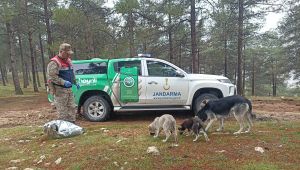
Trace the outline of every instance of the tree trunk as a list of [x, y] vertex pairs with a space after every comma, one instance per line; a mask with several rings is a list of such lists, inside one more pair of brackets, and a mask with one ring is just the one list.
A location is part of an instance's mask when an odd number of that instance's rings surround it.
[[32, 32], [30, 27], [30, 23], [28, 23], [28, 13], [27, 0], [25, 0], [25, 14], [27, 22], [28, 37], [30, 52], [31, 64], [33, 84], [34, 92], [38, 92], [38, 88], [37, 85], [35, 71], [36, 73], [35, 69], [35, 65], [36, 65], [34, 57], [34, 52], [32, 42]]
[[[273, 72], [272, 73], [272, 95], [275, 96], [274, 92], [275, 94], [275, 76]], [[272, 68], [273, 70], [273, 65]]]
[[179, 63], [178, 64], [181, 69], [182, 67], [182, 45], [180, 42], [179, 49], [179, 54], [178, 59], [179, 57]]
[[27, 87], [31, 84], [29, 82], [33, 81], [31, 79], [30, 73], [29, 62], [29, 56], [25, 55], [26, 57], [27, 62], [26, 60], [25, 62], [25, 66], [26, 76], [28, 80], [28, 81], [27, 84], [28, 82]]
[[191, 0], [191, 14], [190, 12], [191, 18], [191, 41], [192, 57], [192, 72], [194, 73], [198, 73], [198, 67], [197, 63], [198, 63], [196, 55], [197, 51], [195, 50], [197, 50], [196, 33], [196, 21], [195, 4], [195, 0]]
[[[235, 80], [234, 84], [237, 84], [237, 67], [235, 67], [234, 70], [234, 82]], [[236, 90], [237, 90], [237, 89], [236, 88]]]
[[7, 84], [9, 84], [7, 73], [7, 68], [4, 64], [3, 70], [4, 74], [4, 78], [5, 78]]
[[203, 72], [201, 73], [206, 73], [206, 56], [204, 55], [202, 56], [202, 60]]
[[277, 95], [277, 85], [276, 76], [275, 78], [275, 84], [273, 94], [274, 97], [278, 96]]
[[198, 63], [197, 64], [199, 69], [198, 70], [199, 75], [201, 71], [200, 64], [200, 50], [198, 47], [197, 52], [197, 59]]
[[34, 51], [32, 43], [32, 34], [30, 30], [28, 33], [28, 38], [30, 50], [31, 66], [33, 84], [34, 92], [38, 92], [38, 90], [36, 78], [36, 74], [35, 67], [36, 65], [34, 57]]
[[275, 58], [275, 74], [274, 83], [274, 87], [273, 96], [277, 96], [277, 61]]
[[[227, 41], [228, 43], [227, 32], [228, 32], [227, 29], [227, 19], [223, 21], [222, 22], [223, 26], [223, 30], [224, 44], [224, 76], [227, 77], [228, 75], [228, 63], [227, 48]], [[225, 12], [225, 7], [223, 2], [222, 5], [222, 11]]]
[[95, 43], [95, 39], [94, 38], [96, 37], [92, 36], [92, 40], [93, 50], [93, 56], [95, 57], [99, 57], [99, 53], [98, 55], [96, 49], [97, 48]]
[[173, 62], [173, 49], [172, 34], [172, 19], [170, 14], [168, 15], [169, 25], [168, 32], [169, 46], [169, 59], [172, 64]]
[[224, 76], [227, 77], [228, 75], [228, 66], [227, 51], [227, 43], [226, 32], [224, 38], [225, 38], [224, 41]]
[[[24, 72], [23, 75], [23, 87], [26, 88], [29, 86], [29, 81], [31, 81], [28, 67], [29, 58], [28, 57], [26, 54], [26, 49], [24, 52], [23, 47], [23, 43], [21, 33], [20, 35], [21, 31], [19, 27], [18, 28], [18, 34], [19, 44], [20, 52], [22, 63], [22, 72]], [[20, 4], [21, 6], [20, 7], [21, 13], [27, 12], [27, 0], [25, 1], [21, 0], [20, 2], [21, 4]], [[21, 5], [22, 4], [23, 3], [23, 5]], [[26, 19], [27, 21], [27, 18]]]
[[[245, 94], [245, 82], [246, 74], [245, 76], [246, 72], [246, 67], [245, 62], [246, 64], [245, 60], [246, 56], [245, 55], [245, 42], [244, 45], [244, 51], [243, 49], [244, 52], [242, 57], [243, 59], [242, 60], [243, 66], [243, 70], [242, 68], [243, 72], [242, 74], [243, 74], [242, 78], [243, 76], [242, 81], [242, 86], [243, 90], [242, 88], [243, 94], [244, 96]], [[245, 38], [245, 35], [244, 36]]]
[[18, 95], [23, 95], [23, 92], [20, 86], [20, 84], [18, 74], [16, 59], [14, 46], [14, 42], [13, 41], [14, 37], [11, 26], [9, 22], [6, 22], [7, 36], [8, 34], [7, 40], [9, 52], [10, 61], [10, 65], [12, 70], [12, 76], [15, 90], [15, 94]]
[[276, 94], [276, 87], [277, 89], [276, 85], [277, 87], [276, 82], [276, 78], [277, 74], [276, 67], [277, 62], [275, 59], [275, 64], [274, 66], [274, 61], [272, 61], [272, 94], [274, 97], [278, 94]]
[[76, 59], [78, 59], [77, 54], [77, 50], [74, 46], [74, 48], [72, 48], [74, 53], [73, 55], [74, 59], [78, 60]]
[[29, 67], [30, 63], [28, 62], [26, 67], [26, 71], [28, 75], [29, 82], [32, 82], [32, 80], [30, 72], [30, 68]]
[[242, 57], [243, 39], [243, 13], [244, 9], [243, 4], [244, 3], [243, 0], [239, 0], [239, 9], [238, 26], [238, 51], [237, 68], [237, 93], [240, 95], [244, 95], [243, 91], [242, 82]]
[[[145, 36], [147, 35], [143, 36], [142, 46], [143, 50], [143, 53], [147, 53], [147, 36]], [[143, 20], [141, 24], [143, 28], [146, 28], [148, 26], [145, 24], [145, 20], [144, 22]]]
[[129, 39], [130, 55], [129, 57], [133, 57], [135, 56], [134, 41], [134, 23], [132, 10], [129, 14], [128, 19], [128, 23]]
[[44, 84], [45, 86], [47, 82], [46, 73], [46, 69], [44, 55], [43, 43], [42, 42], [41, 34], [39, 34], [39, 41], [40, 45], [41, 57], [42, 64], [43, 76], [44, 80]]
[[242, 76], [243, 74], [242, 79], [242, 87], [243, 95], [245, 95], [245, 90], [246, 86], [245, 79], [246, 75], [244, 74], [246, 74], [245, 65], [245, 61], [243, 61], [243, 67]]
[[95, 56], [95, 54], [93, 48], [93, 40], [92, 36], [93, 37], [91, 28], [92, 26], [92, 22], [91, 24], [90, 17], [89, 18], [88, 14], [84, 14], [86, 15], [86, 19], [87, 23], [85, 34], [86, 46], [87, 53], [90, 58], [94, 58]]
[[254, 69], [255, 65], [254, 55], [252, 58], [252, 85], [251, 83], [252, 90], [251, 95], [254, 96], [255, 96], [255, 67]]
[[35, 70], [37, 81], [38, 87], [41, 87], [40, 78], [39, 79], [38, 68], [37, 53], [36, 47], [34, 50], [34, 58], [35, 66]]
[[43, 0], [44, 10], [45, 23], [46, 23], [47, 36], [48, 52], [49, 57], [48, 55], [48, 57], [49, 59], [53, 57], [55, 54], [51, 49], [51, 48], [53, 44], [52, 34], [51, 31], [50, 18], [48, 8], [48, 0]]
[[21, 60], [22, 75], [23, 77], [23, 88], [27, 88], [27, 86], [28, 82], [27, 84], [28, 78], [26, 76], [25, 63], [23, 53], [22, 41], [20, 33], [18, 31], [18, 35], [16, 36], [18, 36], [20, 52]]
[[147, 53], [147, 40], [144, 40], [143, 45], [143, 52]]
[[2, 66], [2, 63], [0, 63], [0, 74], [3, 86], [6, 86], [6, 82], [4, 72], [4, 70]]

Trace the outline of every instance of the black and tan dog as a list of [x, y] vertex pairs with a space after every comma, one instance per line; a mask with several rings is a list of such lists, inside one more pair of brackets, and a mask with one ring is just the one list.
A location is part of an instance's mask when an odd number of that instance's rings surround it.
[[178, 128], [180, 134], [182, 134], [186, 132], [188, 134], [194, 133], [196, 137], [195, 136], [194, 142], [197, 141], [200, 136], [200, 133], [203, 133], [205, 137], [206, 141], [209, 141], [208, 137], [205, 131], [204, 130], [204, 126], [205, 128], [203, 121], [196, 116], [192, 118], [185, 119], [181, 125], [182, 126]]
[[224, 118], [230, 116], [232, 113], [240, 125], [240, 129], [236, 132], [233, 133], [236, 134], [240, 134], [244, 130], [244, 126], [246, 119], [248, 123], [248, 128], [244, 133], [250, 132], [251, 128], [253, 125], [252, 120], [255, 116], [256, 115], [252, 113], [252, 105], [250, 101], [244, 97], [236, 95], [235, 96], [231, 96], [222, 98], [217, 100], [213, 100], [206, 102], [204, 107], [196, 114], [201, 120], [205, 122], [205, 121], [209, 120], [209, 122], [207, 126], [206, 127], [205, 131], [207, 131], [215, 120], [219, 119], [220, 121], [220, 126], [218, 130], [216, 131], [220, 131], [224, 129], [224, 124], [223, 126]]

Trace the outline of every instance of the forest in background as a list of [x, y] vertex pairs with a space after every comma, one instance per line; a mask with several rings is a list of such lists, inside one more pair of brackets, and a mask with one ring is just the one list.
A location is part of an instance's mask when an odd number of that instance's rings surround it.
[[[74, 52], [73, 59], [108, 58], [135, 57], [138, 53], [149, 53], [154, 57], [167, 60], [182, 68], [187, 72], [223, 75], [229, 78], [237, 87], [238, 94], [253, 96], [295, 96], [300, 94], [300, 0], [157, 0], [115, 0], [113, 7], [107, 7], [107, 1], [103, 0], [0, 0], [0, 80], [1, 86], [6, 86], [10, 83], [14, 84], [15, 94], [23, 94], [23, 88], [32, 87], [34, 92], [38, 92], [46, 81], [45, 68], [50, 58], [58, 52], [58, 47], [63, 41], [71, 44]], [[278, 27], [272, 31], [260, 32], [265, 22], [264, 17], [271, 12], [283, 12], [284, 16]], [[288, 80], [296, 80], [294, 87], [289, 87]], [[11, 73], [13, 82], [7, 81]]]

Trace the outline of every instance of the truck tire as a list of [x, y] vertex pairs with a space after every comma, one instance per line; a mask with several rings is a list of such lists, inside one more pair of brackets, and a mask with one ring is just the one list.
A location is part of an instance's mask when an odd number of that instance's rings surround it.
[[208, 93], [205, 93], [200, 95], [194, 100], [193, 106], [193, 110], [194, 114], [198, 113], [198, 111], [202, 108], [200, 104], [204, 102], [204, 100], [215, 100], [219, 98], [216, 95]]
[[84, 102], [83, 107], [83, 113], [86, 119], [93, 122], [100, 122], [105, 121], [110, 118], [111, 107], [103, 96], [91, 96]]

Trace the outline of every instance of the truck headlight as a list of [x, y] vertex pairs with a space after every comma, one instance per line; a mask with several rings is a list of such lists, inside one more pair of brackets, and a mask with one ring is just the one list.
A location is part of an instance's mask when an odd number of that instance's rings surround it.
[[228, 79], [216, 79], [219, 81], [223, 83], [230, 83], [231, 85], [231, 81]]
[[229, 94], [234, 94], [235, 88], [235, 86], [230, 86], [229, 89]]

